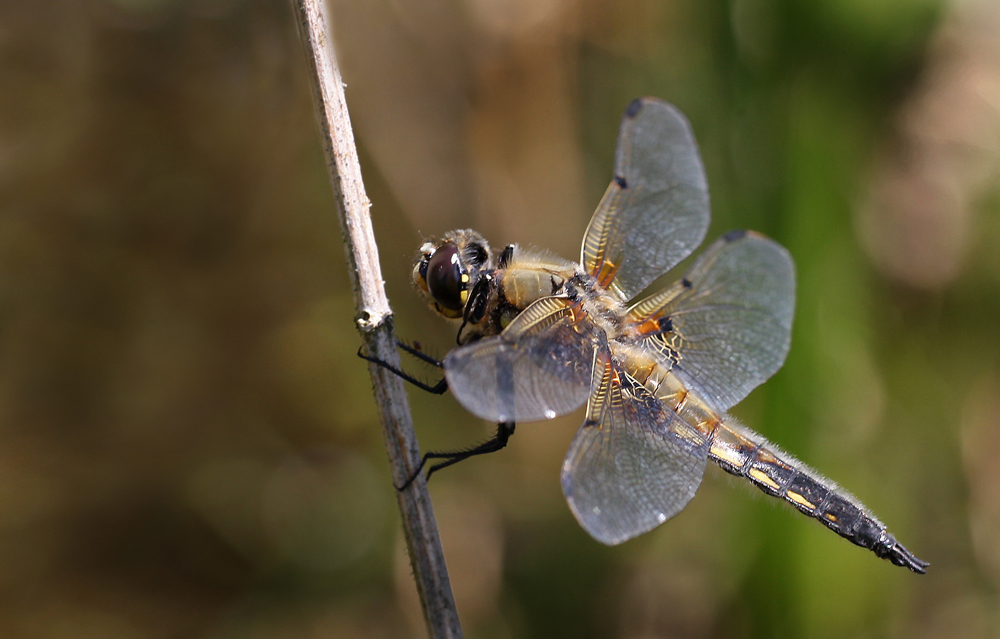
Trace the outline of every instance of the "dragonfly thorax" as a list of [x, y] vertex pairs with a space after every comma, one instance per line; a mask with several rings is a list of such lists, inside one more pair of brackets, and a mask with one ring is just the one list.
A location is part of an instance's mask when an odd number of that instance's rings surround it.
[[568, 297], [579, 302], [583, 310], [591, 321], [603, 330], [609, 339], [618, 339], [626, 337], [626, 319], [627, 309], [621, 300], [598, 285], [596, 278], [580, 270], [568, 283], [566, 287]]

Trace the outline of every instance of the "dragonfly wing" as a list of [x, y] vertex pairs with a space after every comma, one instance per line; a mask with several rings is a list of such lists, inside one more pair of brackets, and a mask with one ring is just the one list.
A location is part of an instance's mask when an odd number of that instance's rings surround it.
[[645, 344], [661, 354], [661, 360], [668, 361], [685, 383], [720, 411], [726, 411], [780, 369], [788, 352], [795, 297], [795, 274], [792, 259], [784, 248], [769, 238], [754, 232], [734, 231], [719, 239], [694, 263], [682, 280], [671, 287], [636, 304], [629, 311], [632, 320], [650, 326], [658, 324], [668, 330], [651, 334]]
[[449, 388], [462, 406], [480, 418], [498, 422], [535, 421], [565, 414], [583, 405], [590, 393], [595, 352], [605, 333], [589, 321], [579, 308], [564, 298], [548, 297], [535, 301], [515, 318], [500, 335], [484, 339], [456, 349], [446, 357], [443, 364]]
[[583, 528], [597, 540], [610, 545], [620, 543], [654, 528], [682, 510], [693, 497], [702, 479], [707, 458], [708, 445], [704, 436], [685, 423], [644, 387], [617, 366], [604, 351], [599, 351], [595, 369], [595, 390], [588, 405], [587, 418], [573, 442], [563, 465], [562, 474], [563, 490], [572, 511]]
[[693, 133], [687, 119], [673, 106], [656, 98], [642, 98], [631, 102], [620, 124], [614, 177], [592, 219], [584, 238], [581, 261], [587, 271], [597, 278], [602, 287], [616, 291], [623, 300], [632, 299], [657, 277], [665, 273], [690, 254], [703, 240], [710, 218], [708, 191], [703, 167]]

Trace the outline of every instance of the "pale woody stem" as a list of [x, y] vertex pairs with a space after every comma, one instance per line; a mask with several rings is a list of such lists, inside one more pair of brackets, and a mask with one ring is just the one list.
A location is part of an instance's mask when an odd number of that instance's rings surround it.
[[[398, 367], [399, 361], [390, 308], [383, 286], [376, 245], [369, 215], [370, 203], [365, 193], [341, 78], [334, 53], [332, 33], [323, 0], [292, 0], [301, 38], [306, 50], [331, 182], [336, 200], [357, 313], [357, 320], [367, 354]], [[462, 635], [426, 484], [421, 476], [397, 496], [411, 564], [430, 637], [455, 639]], [[419, 451], [402, 380], [382, 367], [370, 363], [369, 368], [395, 486], [402, 485], [419, 465]]]

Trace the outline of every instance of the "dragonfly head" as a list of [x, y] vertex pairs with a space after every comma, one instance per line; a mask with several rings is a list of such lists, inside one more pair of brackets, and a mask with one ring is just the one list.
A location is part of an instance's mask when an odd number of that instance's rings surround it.
[[450, 231], [438, 243], [426, 242], [420, 247], [420, 255], [413, 269], [413, 282], [435, 311], [447, 318], [454, 319], [462, 318], [471, 291], [484, 272], [488, 272], [492, 267], [492, 257], [488, 243], [479, 233], [468, 229]]

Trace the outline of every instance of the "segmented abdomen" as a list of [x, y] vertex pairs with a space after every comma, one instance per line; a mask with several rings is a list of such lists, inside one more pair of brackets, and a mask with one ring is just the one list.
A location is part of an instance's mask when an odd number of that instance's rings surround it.
[[841, 536], [881, 557], [919, 573], [924, 573], [928, 564], [917, 558], [898, 542], [874, 516], [854, 497], [838, 488], [834, 483], [778, 449], [756, 433], [741, 426], [731, 418], [718, 414], [684, 385], [667, 367], [636, 352], [628, 352], [626, 359], [630, 374], [643, 384], [709, 443], [709, 458], [729, 473], [745, 478], [767, 494], [787, 501], [799, 511], [816, 519]]
[[719, 424], [712, 436], [710, 458], [729, 473], [746, 478], [766, 494], [784, 499], [800, 511], [817, 519], [833, 531], [860, 546], [874, 550], [877, 545], [885, 541], [885, 526], [873, 516], [853, 497], [838, 490], [833, 483], [772, 446], [761, 438], [728, 420]]
[[876, 518], [853, 496], [841, 490], [832, 482], [776, 448], [758, 435], [728, 419], [716, 427], [711, 439], [710, 458], [729, 473], [746, 478], [766, 494], [784, 499], [801, 512], [813, 517], [844, 538], [899, 566], [904, 566], [917, 573], [924, 573], [928, 564], [916, 557], [893, 537], [882, 523]]

